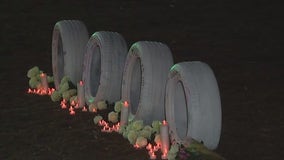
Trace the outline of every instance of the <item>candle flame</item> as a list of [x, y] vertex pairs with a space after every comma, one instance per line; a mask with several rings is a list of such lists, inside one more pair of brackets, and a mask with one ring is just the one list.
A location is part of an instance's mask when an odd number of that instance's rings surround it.
[[80, 86], [83, 86], [83, 81], [82, 80], [79, 82]]
[[70, 115], [75, 115], [75, 111], [73, 110], [71, 110], [70, 113]]
[[146, 148], [148, 151], [148, 153], [150, 157], [150, 159], [156, 159], [156, 155], [155, 152], [157, 152], [160, 148], [161, 150], [161, 144], [157, 143], [159, 144], [154, 145], [150, 143], [149, 142], [147, 146], [146, 147]]
[[150, 158], [151, 159], [156, 159], [156, 156], [154, 152], [149, 152]]
[[161, 156], [162, 159], [168, 159], [168, 156], [167, 152], [168, 151], [164, 152], [163, 153]]
[[118, 131], [120, 127], [120, 123], [115, 124], [115, 125], [110, 126], [109, 123], [105, 122], [107, 121], [101, 120], [100, 120], [98, 124], [103, 127], [101, 130], [103, 132], [111, 133], [112, 132], [118, 132]]
[[87, 112], [87, 108], [84, 106], [82, 110], [83, 112]]
[[141, 147], [136, 143], [132, 146], [136, 149], [139, 149]]
[[92, 112], [96, 113], [97, 111], [97, 109], [95, 108], [93, 108]]
[[74, 106], [77, 110], [79, 107], [79, 103], [76, 103], [76, 105]]
[[129, 105], [130, 104], [126, 101], [124, 101], [124, 107], [128, 107]]
[[73, 100], [72, 99], [71, 105], [74, 106], [76, 105], [76, 102]]
[[165, 120], [163, 120], [162, 123], [164, 125], [168, 125], [167, 121]]
[[151, 143], [147, 143], [149, 144], [146, 146], [147, 151], [148, 150], [152, 149], [152, 147]]
[[34, 89], [29, 88], [27, 92], [27, 93], [31, 94], [44, 95], [49, 95], [50, 96], [55, 90], [56, 89], [52, 88], [45, 89], [41, 87]]
[[62, 109], [66, 109], [67, 107], [64, 103], [61, 107]]

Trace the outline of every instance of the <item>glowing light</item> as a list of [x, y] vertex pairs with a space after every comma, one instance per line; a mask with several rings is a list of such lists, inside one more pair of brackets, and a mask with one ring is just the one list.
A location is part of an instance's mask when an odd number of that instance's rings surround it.
[[79, 105], [79, 103], [75, 103], [77, 104], [74, 106], [76, 109], [80, 108]]
[[49, 88], [45, 89], [41, 87], [39, 88], [33, 89], [29, 88], [27, 92], [27, 93], [31, 94], [42, 95], [49, 95], [49, 96], [56, 90], [53, 88]]
[[75, 111], [73, 110], [71, 110], [70, 113], [70, 115], [75, 115]]
[[83, 112], [87, 112], [87, 108], [84, 106], [82, 110]]
[[154, 152], [150, 152], [149, 155], [150, 155], [150, 159], [156, 159], [156, 156]]
[[129, 103], [126, 101], [124, 101], [124, 107], [129, 107]]
[[155, 153], [156, 152], [160, 149], [161, 149], [161, 144], [158, 144], [154, 145], [150, 143], [148, 143], [148, 146], [147, 144], [146, 148], [148, 151], [148, 153], [150, 157], [150, 159], [156, 159], [157, 157]]
[[[83, 108], [83, 107], [85, 104], [85, 99], [84, 86], [83, 81], [79, 81], [81, 82], [77, 83], [77, 92], [78, 102], [78, 106], [79, 108]], [[77, 109], [77, 106], [76, 107]]]
[[72, 100], [70, 104], [72, 106], [77, 109], [79, 108], [79, 103], [75, 103], [77, 102], [74, 100]]
[[161, 159], [168, 159], [168, 152], [169, 151], [165, 150], [162, 152]]
[[93, 107], [92, 112], [96, 113], [98, 111], [96, 110], [98, 109], [94, 108]]
[[167, 155], [169, 148], [169, 138], [168, 123], [164, 120], [163, 119], [162, 125], [160, 127], [161, 143], [161, 150], [163, 154], [163, 155], [167, 156]]
[[124, 104], [122, 108], [121, 108], [120, 123], [122, 125], [127, 125], [128, 123], [129, 109], [129, 105], [127, 101], [124, 101]]
[[71, 105], [69, 109], [70, 113], [69, 111], [70, 115], [75, 115], [75, 112], [73, 107]]
[[164, 125], [168, 125], [167, 121], [165, 120], [163, 120], [162, 123]]
[[48, 86], [47, 75], [45, 73], [41, 73], [40, 75], [41, 81], [41, 85], [43, 89], [47, 91], [49, 87]]
[[139, 149], [141, 147], [137, 144], [135, 144], [133, 146], [135, 149]]
[[161, 147], [160, 144], [155, 145], [153, 148], [152, 148], [154, 152], [158, 151]]
[[148, 143], [148, 145], [146, 147], [147, 150], [151, 150], [152, 148], [152, 147], [151, 143]]
[[104, 127], [100, 130], [103, 132], [111, 133], [112, 132], [118, 132], [118, 131], [120, 127], [120, 123], [118, 123], [114, 125], [110, 126], [109, 123], [105, 122], [107, 121], [101, 120], [100, 120], [98, 124], [98, 125]]
[[76, 102], [73, 100], [72, 99], [71, 106], [76, 106]]
[[62, 109], [66, 109], [67, 107], [67, 101], [64, 99], [63, 99], [60, 104]]

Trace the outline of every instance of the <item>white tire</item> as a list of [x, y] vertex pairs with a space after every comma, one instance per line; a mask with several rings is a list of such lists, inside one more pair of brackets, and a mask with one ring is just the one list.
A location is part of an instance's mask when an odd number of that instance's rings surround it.
[[86, 54], [84, 59], [83, 80], [85, 84], [85, 96], [87, 104], [93, 103], [97, 103], [98, 101], [105, 100], [109, 101], [111, 103], [118, 101], [121, 97], [121, 86], [123, 70], [125, 60], [127, 53], [127, 45], [123, 37], [119, 33], [113, 32], [99, 31], [101, 32], [96, 32], [92, 35], [87, 44]]
[[206, 146], [210, 149], [215, 149], [218, 145], [221, 132], [221, 119], [222, 115], [221, 110], [221, 104], [218, 86], [213, 72], [209, 66], [205, 63], [196, 61], [197, 62], [184, 62], [176, 64], [171, 68], [168, 79], [166, 90], [166, 102], [165, 106], [166, 114], [166, 118], [169, 124], [169, 129], [171, 137], [171, 140], [181, 144], [186, 143], [191, 138], [199, 141], [203, 141], [205, 146]]
[[143, 120], [145, 124], [151, 124], [153, 120], [161, 120], [165, 119], [164, 106], [165, 91], [167, 76], [170, 68], [173, 64], [173, 60], [171, 52], [169, 48], [165, 44], [158, 42], [139, 41], [133, 44], [128, 53], [125, 64], [123, 76], [122, 89], [122, 101], [128, 101], [130, 105], [130, 113], [129, 120], [137, 119], [138, 120]]
[[85, 47], [87, 43], [89, 38], [87, 29], [84, 24], [80, 21], [76, 20], [63, 20], [56, 23], [53, 30], [52, 45], [52, 65], [54, 78], [55, 88], [58, 89], [61, 80], [64, 76], [68, 76], [73, 84], [76, 86], [77, 82], [79, 82], [82, 78], [83, 63]]

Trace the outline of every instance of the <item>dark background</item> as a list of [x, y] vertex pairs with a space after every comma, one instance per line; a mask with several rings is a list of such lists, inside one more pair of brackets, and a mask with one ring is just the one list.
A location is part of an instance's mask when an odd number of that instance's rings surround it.
[[145, 40], [160, 41], [166, 43], [172, 51], [175, 62], [199, 60], [207, 63], [212, 67], [218, 82], [221, 94], [223, 118], [222, 133], [219, 146], [216, 152], [230, 160], [249, 159], [281, 159], [284, 155], [283, 139], [284, 131], [283, 101], [284, 97], [283, 82], [284, 78], [283, 45], [281, 21], [283, 21], [283, 17], [280, 12], [282, 5], [266, 0], [253, 1], [197, 0], [145, 0], [141, 1], [127, 0], [81, 0], [47, 0], [43, 1], [33, 0], [1, 0], [0, 5], [0, 80], [1, 84], [0, 101], [0, 159], [93, 159], [97, 157], [101, 159], [147, 159], [147, 153], [143, 150], [134, 150], [120, 135], [112, 134], [102, 134], [92, 122], [93, 115], [88, 113], [81, 113], [77, 116], [69, 117], [68, 112], [60, 111], [58, 103], [52, 103], [48, 97], [43, 97], [28, 95], [25, 92], [28, 87], [27, 70], [36, 65], [51, 75], [51, 39], [53, 27], [57, 21], [65, 19], [80, 19], [86, 24], [90, 34], [101, 30], [121, 32], [130, 47], [136, 41]]

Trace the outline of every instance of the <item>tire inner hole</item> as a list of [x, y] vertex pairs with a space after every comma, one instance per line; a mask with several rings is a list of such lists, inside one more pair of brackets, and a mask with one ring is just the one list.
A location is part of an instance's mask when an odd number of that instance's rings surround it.
[[174, 97], [174, 113], [176, 128], [178, 136], [182, 139], [186, 138], [188, 129], [188, 123], [189, 119], [188, 114], [188, 110], [187, 105], [186, 96], [183, 83], [180, 81], [178, 81], [176, 85]]
[[62, 39], [60, 33], [58, 36], [58, 59], [57, 64], [58, 78], [59, 84], [64, 75], [64, 57], [66, 53], [64, 53]]
[[91, 53], [92, 51], [91, 56], [92, 54], [91, 59], [92, 57], [91, 61], [90, 76], [90, 85], [91, 91], [90, 91], [92, 96], [95, 97], [97, 93], [99, 85], [100, 85], [101, 69], [101, 56], [100, 47], [98, 45], [94, 45], [91, 49], [90, 47]]
[[136, 114], [138, 107], [140, 99], [141, 92], [142, 76], [141, 63], [141, 59], [137, 57], [136, 56], [136, 61], [134, 62], [133, 69], [131, 74], [130, 91], [130, 96], [131, 108], [131, 112], [134, 116]]

